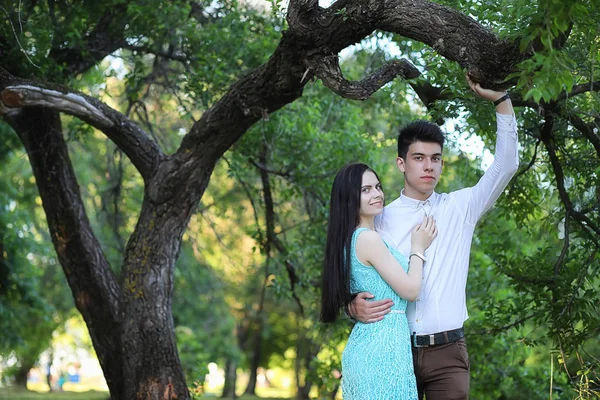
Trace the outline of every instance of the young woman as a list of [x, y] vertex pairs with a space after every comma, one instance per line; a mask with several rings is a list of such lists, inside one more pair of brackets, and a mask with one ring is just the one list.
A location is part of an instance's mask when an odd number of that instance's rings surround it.
[[407, 301], [414, 301], [419, 294], [425, 258], [423, 253], [437, 235], [437, 229], [432, 218], [426, 218], [411, 231], [411, 252], [408, 258], [389, 246], [374, 229], [374, 218], [383, 211], [384, 195], [378, 178], [374, 171], [365, 164], [349, 164], [341, 169], [335, 177], [331, 193], [329, 221], [322, 289], [321, 320], [325, 322], [333, 322], [352, 299], [352, 293], [369, 292], [375, 296], [374, 300], [391, 298], [395, 301], [392, 310], [381, 322], [373, 324], [355, 323], [342, 357], [342, 388], [344, 400], [416, 400], [418, 396], [413, 368], [409, 330], [405, 312]]

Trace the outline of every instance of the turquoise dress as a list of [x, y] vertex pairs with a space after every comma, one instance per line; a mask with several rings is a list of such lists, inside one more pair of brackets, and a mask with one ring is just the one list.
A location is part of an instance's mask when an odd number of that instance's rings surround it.
[[[353, 328], [342, 356], [342, 391], [344, 400], [416, 400], [418, 396], [413, 366], [408, 322], [405, 313], [407, 301], [401, 298], [384, 280], [373, 267], [362, 264], [356, 256], [356, 242], [358, 235], [367, 228], [359, 228], [353, 233], [351, 252], [351, 277], [350, 288], [352, 293], [369, 292], [375, 296], [374, 300], [391, 298], [394, 303], [392, 310], [382, 321], [368, 324], [357, 322]], [[403, 268], [408, 272], [408, 259], [386, 243], [387, 247]]]

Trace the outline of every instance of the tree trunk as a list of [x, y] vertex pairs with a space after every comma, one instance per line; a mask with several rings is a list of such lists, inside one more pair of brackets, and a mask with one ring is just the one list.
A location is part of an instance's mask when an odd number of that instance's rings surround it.
[[54, 389], [52, 383], [52, 375], [51, 371], [53, 360], [53, 350], [52, 347], [49, 356], [49, 360], [45, 367], [45, 374], [46, 382], [48, 386], [49, 390], [49, 392], [53, 392]]
[[124, 275], [121, 304], [123, 316], [122, 333], [123, 353], [128, 355], [124, 360], [123, 376], [128, 384], [124, 391], [126, 399], [153, 399], [190, 398], [177, 350], [174, 326], [171, 307], [173, 284], [173, 269], [178, 253], [182, 234], [187, 221], [187, 210], [181, 203], [177, 204], [165, 203], [157, 205], [146, 200], [150, 197], [147, 193], [138, 224], [128, 243], [123, 271]]
[[263, 319], [262, 315], [259, 315], [259, 325], [256, 332], [254, 338], [254, 343], [252, 346], [252, 356], [250, 362], [250, 372], [249, 381], [244, 393], [246, 395], [255, 395], [257, 379], [257, 373], [259, 366], [260, 361], [262, 354], [262, 341], [263, 323]]
[[310, 393], [311, 385], [303, 385], [299, 387], [298, 388], [296, 395], [296, 399], [299, 400], [310, 400], [309, 391]]
[[256, 349], [253, 353], [251, 360], [251, 364], [249, 372], [250, 372], [249, 379], [248, 383], [244, 392], [244, 395], [249, 395], [254, 396], [255, 394], [257, 379], [257, 372], [258, 366], [256, 361], [257, 355], [256, 356]]
[[298, 400], [309, 400], [309, 395], [310, 387], [306, 384], [305, 379], [306, 375], [305, 370], [306, 370], [303, 362], [305, 349], [303, 345], [304, 339], [301, 337], [299, 337], [296, 346], [296, 357], [294, 365], [295, 367], [295, 376], [297, 389], [296, 398]]
[[259, 309], [256, 316], [257, 326], [251, 341], [248, 347], [252, 350], [252, 354], [249, 367], [250, 371], [249, 381], [244, 393], [246, 395], [255, 395], [257, 379], [257, 373], [262, 355], [263, 341], [263, 333], [265, 322], [264, 307], [266, 292], [266, 288], [268, 281], [270, 258], [269, 247], [267, 247], [267, 254], [269, 254], [265, 266], [265, 278], [263, 281], [259, 303]]
[[[123, 285], [120, 287], [93, 233], [85, 212], [57, 113], [39, 108], [24, 108], [16, 115], [11, 115], [10, 122], [20, 137], [27, 150], [42, 200], [53, 242], [78, 309], [86, 322], [112, 398], [116, 400], [147, 399], [188, 399], [189, 395], [176, 347], [171, 308], [172, 278], [173, 267], [178, 254], [180, 241], [192, 208], [189, 201], [183, 201], [175, 195], [168, 197], [177, 204], [161, 201], [149, 195], [153, 203], [145, 199], [138, 225], [128, 244], [123, 269]], [[197, 184], [193, 190], [204, 190], [207, 184]], [[208, 172], [199, 174], [208, 178], [211, 168]]]
[[308, 400], [308, 397], [310, 391], [314, 383], [311, 377], [315, 375], [314, 364], [310, 362], [316, 357], [320, 350], [320, 344], [314, 342], [310, 339], [307, 339], [308, 352], [306, 352], [304, 362], [306, 369], [304, 386], [306, 386], [304, 390]]
[[[301, 400], [308, 400], [310, 391], [314, 383], [310, 377], [314, 371], [311, 362], [320, 350], [320, 345], [314, 342], [300, 329], [299, 337], [296, 346], [296, 353], [295, 371], [298, 391], [297, 389], [296, 399]], [[300, 322], [299, 325], [301, 329]]]
[[335, 400], [339, 391], [340, 387], [340, 384], [337, 384], [332, 391], [329, 396], [330, 399]]
[[107, 262], [93, 233], [82, 202], [75, 175], [70, 161], [66, 144], [62, 136], [62, 128], [58, 113], [50, 110], [38, 108], [23, 108], [17, 115], [13, 115], [9, 121], [19, 136], [27, 151], [42, 201], [54, 246], [73, 295], [76, 306], [85, 320], [113, 399], [121, 399], [123, 384], [119, 329], [118, 290], [115, 278]]
[[226, 362], [225, 373], [224, 385], [222, 394], [221, 398], [228, 398], [235, 399], [236, 395], [235, 391], [237, 380], [237, 363], [229, 358]]
[[[250, 363], [250, 375], [248, 384], [244, 394], [251, 395], [255, 395], [257, 376], [257, 372], [262, 355], [263, 333], [265, 323], [264, 308], [267, 288], [270, 272], [270, 265], [272, 257], [271, 251], [273, 243], [275, 239], [274, 228], [274, 220], [273, 201], [270, 183], [268, 174], [262, 168], [260, 171], [263, 190], [263, 197], [265, 204], [266, 240], [263, 245], [263, 247], [266, 257], [263, 283], [261, 289], [259, 304], [259, 309], [256, 317], [257, 321], [257, 328], [254, 334], [252, 343], [250, 345], [252, 349], [252, 357]], [[267, 165], [267, 147], [263, 144], [259, 157], [260, 162], [265, 166]]]
[[27, 382], [28, 374], [31, 369], [35, 365], [35, 361], [27, 360], [21, 360], [21, 367], [17, 371], [14, 376], [15, 380], [15, 386], [26, 389], [27, 387]]

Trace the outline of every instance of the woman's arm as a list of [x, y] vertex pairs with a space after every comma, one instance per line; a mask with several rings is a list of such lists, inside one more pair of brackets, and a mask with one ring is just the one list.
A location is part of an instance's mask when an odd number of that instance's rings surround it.
[[[409, 272], [405, 272], [403, 268], [389, 250], [378, 233], [374, 231], [364, 231], [359, 234], [356, 244], [356, 254], [358, 258], [363, 264], [373, 266], [381, 276], [399, 296], [409, 301], [414, 301], [417, 297], [421, 288], [423, 267], [424, 261], [419, 257], [415, 256], [409, 258]], [[437, 234], [437, 230], [433, 218], [426, 218], [422, 224], [416, 226], [413, 231], [411, 242], [411, 254], [416, 252], [423, 254], [425, 250], [431, 243]]]

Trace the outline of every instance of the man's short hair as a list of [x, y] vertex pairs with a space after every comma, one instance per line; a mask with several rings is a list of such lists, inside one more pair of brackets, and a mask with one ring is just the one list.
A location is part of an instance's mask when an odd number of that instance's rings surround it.
[[411, 123], [401, 128], [399, 132], [397, 145], [398, 147], [398, 158], [406, 159], [409, 146], [413, 143], [418, 141], [423, 142], [434, 142], [440, 144], [442, 151], [444, 144], [445, 138], [444, 134], [438, 125], [435, 124], [428, 121], [420, 120]]

